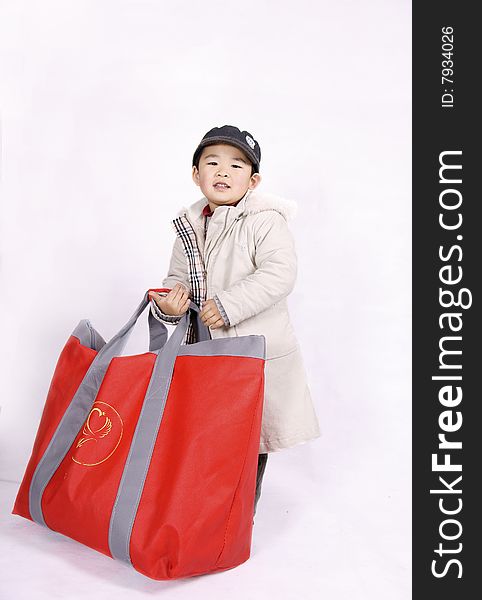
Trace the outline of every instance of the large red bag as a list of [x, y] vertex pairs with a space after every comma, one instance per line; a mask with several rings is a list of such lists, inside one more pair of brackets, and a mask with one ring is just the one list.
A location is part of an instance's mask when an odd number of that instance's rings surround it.
[[[209, 330], [201, 321], [198, 307], [194, 302], [171, 334], [149, 311], [150, 348], [145, 354], [121, 356], [132, 329], [149, 302], [148, 291], [130, 320], [107, 344], [87, 319], [81, 320], [69, 338], [58, 359], [30, 459], [12, 511], [125, 563], [152, 579], [173, 579], [229, 569], [246, 561], [250, 554], [264, 386], [265, 336], [258, 335], [211, 339]], [[190, 319], [196, 332], [197, 343], [181, 344]]]

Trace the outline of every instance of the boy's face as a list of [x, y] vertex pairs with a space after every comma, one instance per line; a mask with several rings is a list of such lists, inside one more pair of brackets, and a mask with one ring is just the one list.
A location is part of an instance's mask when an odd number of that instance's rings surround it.
[[244, 152], [234, 146], [227, 144], [216, 144], [204, 147], [199, 162], [199, 171], [194, 165], [192, 174], [194, 182], [198, 185], [209, 203], [211, 210], [215, 210], [217, 206], [234, 204], [243, 197], [248, 189], [254, 189], [262, 179], [258, 173], [251, 175], [251, 164]]

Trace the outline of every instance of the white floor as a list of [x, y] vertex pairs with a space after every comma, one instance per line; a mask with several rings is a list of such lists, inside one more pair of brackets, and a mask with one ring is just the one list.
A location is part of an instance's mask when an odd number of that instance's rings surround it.
[[[169, 592], [169, 598], [180, 599], [208, 598], [212, 599], [319, 600], [408, 600], [410, 596], [410, 517], [408, 504], [409, 490], [391, 486], [386, 477], [380, 484], [380, 470], [386, 470], [387, 464], [372, 465], [373, 484], [357, 486], [357, 473], [344, 473], [341, 478], [328, 464], [324, 469], [323, 483], [319, 481], [319, 472], [309, 466], [313, 451], [310, 445], [302, 445], [285, 452], [270, 454], [254, 528], [251, 558], [241, 566], [221, 573], [176, 581], [162, 582], [151, 580], [128, 567], [74, 541], [11, 513], [19, 483], [0, 481], [0, 600], [41, 600], [54, 598], [88, 600], [114, 598], [118, 600], [142, 598]], [[298, 460], [304, 460], [303, 469], [295, 468]]]

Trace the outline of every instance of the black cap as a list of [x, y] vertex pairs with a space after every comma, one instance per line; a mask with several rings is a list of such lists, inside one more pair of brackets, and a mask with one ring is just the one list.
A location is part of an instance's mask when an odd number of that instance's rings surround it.
[[225, 125], [221, 127], [216, 127], [207, 132], [202, 139], [193, 156], [193, 167], [196, 163], [198, 158], [204, 147], [218, 143], [227, 143], [236, 147], [243, 151], [252, 163], [254, 167], [254, 172], [259, 172], [261, 155], [259, 144], [248, 131], [242, 131], [237, 127], [229, 125]]

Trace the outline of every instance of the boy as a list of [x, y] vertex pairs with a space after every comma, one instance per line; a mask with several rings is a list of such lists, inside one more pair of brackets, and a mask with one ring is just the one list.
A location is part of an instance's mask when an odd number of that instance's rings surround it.
[[[176, 323], [187, 310], [191, 299], [201, 307], [201, 319], [210, 329], [212, 338], [264, 334], [266, 341], [265, 388], [255, 501], [255, 512], [268, 453], [293, 446], [320, 436], [318, 420], [313, 407], [300, 350], [290, 319], [286, 298], [294, 287], [297, 270], [297, 260], [293, 237], [286, 223], [296, 210], [296, 203], [278, 196], [254, 191], [260, 183], [259, 167], [261, 156], [260, 146], [250, 133], [229, 125], [210, 130], [204, 135], [193, 156], [192, 176], [195, 184], [202, 190], [203, 197], [187, 208], [182, 208], [173, 224], [177, 234], [167, 276], [160, 287], [171, 288], [171, 292], [160, 294], [151, 291], [151, 309], [155, 317], [166, 322]], [[186, 336], [187, 344], [195, 341], [192, 330], [188, 330]]]

